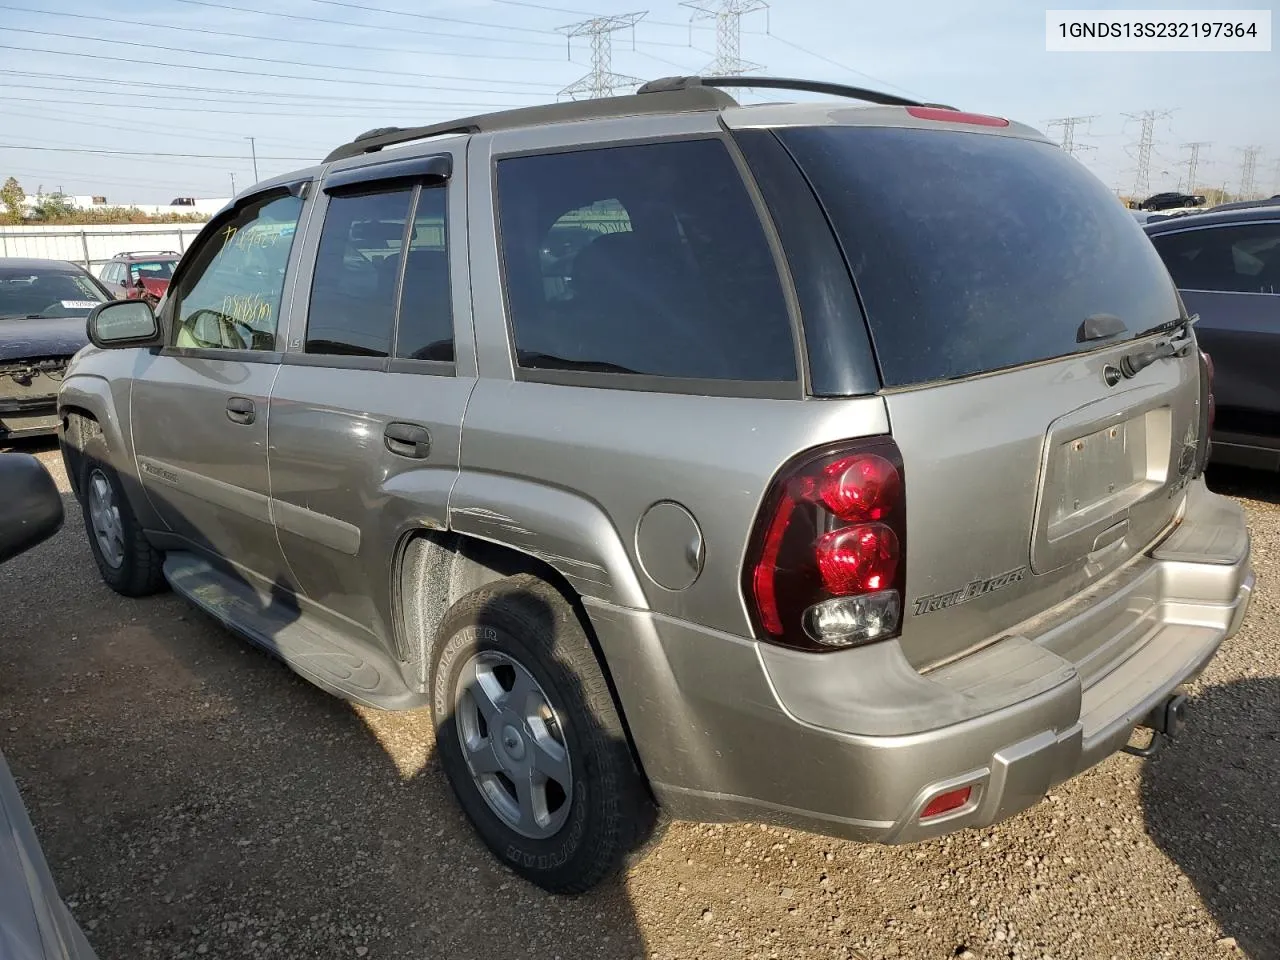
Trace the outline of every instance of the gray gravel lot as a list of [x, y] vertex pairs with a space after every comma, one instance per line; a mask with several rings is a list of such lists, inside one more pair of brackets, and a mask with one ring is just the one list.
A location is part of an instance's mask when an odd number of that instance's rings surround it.
[[[170, 595], [132, 602], [101, 585], [87, 550], [77, 504], [67, 495], [68, 524], [52, 541], [0, 569], [0, 746], [15, 771], [62, 892], [103, 959], [146, 957], [593, 958], [1190, 958], [1228, 956], [1280, 959], [1280, 577], [1280, 477], [1231, 472], [1210, 477], [1214, 485], [1241, 498], [1249, 514], [1260, 586], [1249, 619], [1196, 686], [1189, 733], [1153, 763], [1118, 755], [1061, 788], [1035, 809], [997, 826], [907, 848], [866, 847], [753, 825], [705, 826], [677, 823], [621, 886], [571, 901], [543, 895], [498, 867], [467, 829], [434, 758], [428, 715], [367, 712], [326, 696]], [[67, 490], [56, 453], [48, 443], [37, 450]]]

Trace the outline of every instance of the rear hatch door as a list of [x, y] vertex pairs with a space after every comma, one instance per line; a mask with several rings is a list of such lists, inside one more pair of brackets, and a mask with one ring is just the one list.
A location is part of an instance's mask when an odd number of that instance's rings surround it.
[[[904, 458], [908, 527], [902, 646], [909, 659], [922, 669], [970, 651], [1080, 592], [1140, 553], [1174, 521], [1194, 466], [1199, 417], [1199, 363], [1172, 280], [1139, 225], [1097, 179], [1061, 149], [1038, 138], [920, 125], [903, 127], [843, 125], [784, 128], [776, 132], [810, 179], [840, 240], [858, 288], [878, 362], [893, 434]], [[1076, 648], [1064, 653], [1081, 663], [1098, 651]], [[1144, 365], [1140, 356], [1150, 350], [1166, 355]], [[1143, 367], [1126, 376], [1125, 359]]]

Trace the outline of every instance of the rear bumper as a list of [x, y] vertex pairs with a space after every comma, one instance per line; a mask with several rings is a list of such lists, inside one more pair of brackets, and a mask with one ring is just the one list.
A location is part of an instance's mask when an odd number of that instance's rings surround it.
[[[1068, 602], [1069, 614], [1036, 636], [1009, 636], [975, 654], [922, 676], [891, 642], [829, 655], [793, 653], [660, 616], [589, 602], [588, 609], [613, 676], [637, 751], [660, 802], [678, 819], [761, 821], [860, 840], [900, 844], [1000, 820], [1037, 803], [1052, 786], [1093, 765], [1125, 744], [1137, 723], [1175, 689], [1198, 674], [1243, 620], [1254, 585], [1243, 513], [1234, 502], [1209, 493], [1198, 480], [1190, 490], [1184, 521], [1170, 538], [1089, 596]], [[921, 823], [920, 812], [938, 792], [972, 786], [969, 802], [959, 810]], [[1072, 636], [1108, 636], [1086, 663], [1074, 664], [1056, 652], [1070, 650]]]

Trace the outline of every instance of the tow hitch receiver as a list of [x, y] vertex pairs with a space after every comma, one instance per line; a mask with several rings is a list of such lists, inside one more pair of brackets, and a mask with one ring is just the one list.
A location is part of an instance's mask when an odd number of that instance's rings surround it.
[[1138, 723], [1137, 727], [1149, 729], [1152, 733], [1149, 742], [1144, 746], [1128, 743], [1123, 748], [1124, 752], [1147, 759], [1154, 757], [1168, 742], [1180, 734], [1185, 724], [1186, 698], [1184, 694], [1174, 691], [1155, 707]]

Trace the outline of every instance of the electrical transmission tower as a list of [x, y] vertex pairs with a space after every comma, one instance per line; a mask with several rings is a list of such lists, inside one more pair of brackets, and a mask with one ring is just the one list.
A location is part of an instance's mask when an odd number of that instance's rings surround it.
[[1135, 199], [1142, 199], [1149, 193], [1151, 155], [1154, 144], [1154, 131], [1156, 121], [1169, 116], [1169, 111], [1146, 110], [1139, 114], [1124, 114], [1127, 118], [1141, 121], [1141, 132], [1138, 142], [1133, 146], [1136, 150], [1136, 161], [1135, 178], [1133, 191]]
[[1063, 132], [1060, 145], [1065, 152], [1072, 155], [1081, 150], [1092, 150], [1097, 148], [1093, 146], [1075, 143], [1075, 129], [1078, 124], [1090, 122], [1095, 116], [1075, 116], [1055, 119], [1047, 122], [1047, 128], [1052, 129], [1056, 127], [1061, 127]]
[[1262, 151], [1261, 146], [1249, 146], [1241, 149], [1242, 157], [1240, 183], [1240, 199], [1253, 199], [1255, 188], [1255, 180], [1257, 161]]
[[1181, 147], [1190, 151], [1188, 159], [1184, 163], [1187, 167], [1187, 182], [1186, 193], [1194, 195], [1196, 183], [1196, 177], [1199, 165], [1201, 150], [1210, 146], [1212, 142], [1200, 141], [1182, 144]]
[[741, 59], [741, 18], [748, 14], [768, 9], [769, 4], [763, 0], [683, 0], [681, 5], [694, 10], [690, 23], [705, 19], [714, 19], [716, 23], [716, 58], [706, 69], [712, 75], [728, 76], [739, 75], [762, 69], [761, 65]]
[[626, 14], [595, 17], [560, 29], [565, 35], [570, 46], [574, 37], [587, 36], [591, 37], [591, 72], [560, 91], [561, 96], [566, 95], [574, 99], [608, 97], [621, 88], [637, 86], [644, 82], [640, 79], [614, 73], [611, 66], [612, 36], [616, 32], [633, 27], [645, 16], [646, 11]]

